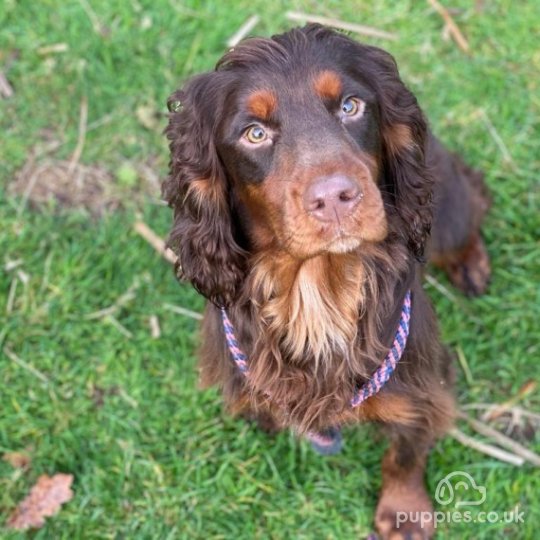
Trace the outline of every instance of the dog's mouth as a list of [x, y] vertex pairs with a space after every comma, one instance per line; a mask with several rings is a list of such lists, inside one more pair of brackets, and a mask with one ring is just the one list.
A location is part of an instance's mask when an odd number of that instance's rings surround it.
[[320, 230], [311, 232], [311, 234], [304, 234], [294, 235], [284, 246], [286, 251], [295, 258], [302, 259], [307, 259], [326, 254], [343, 254], [351, 252], [359, 248], [367, 240], [358, 229], [352, 231], [345, 227], [336, 226], [332, 226], [323, 231]]
[[349, 234], [340, 227], [336, 232], [333, 239], [329, 242], [325, 250], [330, 253], [345, 253], [350, 252], [358, 248], [362, 243], [362, 239], [360, 236], [354, 235]]
[[319, 238], [319, 242], [313, 242], [312, 245], [315, 251], [322, 254], [324, 253], [341, 254], [352, 252], [360, 247], [365, 240], [361, 230], [356, 226], [337, 225], [329, 227], [326, 231], [320, 233]]
[[348, 216], [326, 224], [312, 223], [313, 239], [313, 247], [318, 246], [326, 251], [334, 253], [342, 253], [354, 250], [364, 243], [374, 243], [384, 240], [387, 234], [387, 217], [378, 190], [374, 190], [375, 197], [371, 196], [369, 203], [363, 206], [359, 205], [357, 209]]
[[381, 204], [379, 208], [373, 208], [366, 212], [360, 211], [338, 222], [321, 224], [312, 222], [296, 231], [290, 231], [289, 240], [286, 244], [286, 249], [292, 256], [300, 258], [308, 258], [325, 254], [345, 254], [359, 249], [362, 245], [381, 242], [386, 238], [388, 229], [386, 214]]

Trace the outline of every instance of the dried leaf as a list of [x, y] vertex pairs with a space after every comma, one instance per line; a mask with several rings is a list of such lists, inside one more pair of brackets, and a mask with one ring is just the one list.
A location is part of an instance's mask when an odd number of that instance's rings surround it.
[[30, 465], [31, 461], [30, 457], [27, 453], [21, 452], [8, 452], [3, 455], [2, 459], [9, 464], [14, 468], [19, 469], [28, 469]]
[[51, 477], [47, 475], [43, 475], [39, 477], [37, 482], [32, 488], [29, 494], [18, 506], [7, 521], [7, 526], [13, 529], [24, 530], [30, 528], [38, 528], [43, 526], [45, 522], [45, 517], [49, 517], [55, 515], [59, 510], [62, 504], [66, 503], [73, 497], [73, 493], [70, 488], [73, 481], [73, 476], [69, 474], [56, 474]]

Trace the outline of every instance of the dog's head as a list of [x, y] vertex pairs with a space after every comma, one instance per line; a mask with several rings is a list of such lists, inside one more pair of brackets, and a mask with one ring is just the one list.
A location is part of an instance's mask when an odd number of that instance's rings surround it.
[[267, 39], [249, 39], [225, 55], [213, 72], [197, 76], [169, 98], [170, 120], [166, 131], [171, 149], [170, 175], [164, 185], [164, 196], [175, 211], [175, 223], [168, 243], [178, 255], [184, 276], [203, 294], [215, 303], [228, 304], [234, 300], [248, 269], [248, 255], [262, 251], [286, 251], [292, 258], [305, 259], [324, 253], [344, 253], [384, 241], [388, 234], [400, 235], [415, 256], [421, 257], [430, 227], [432, 183], [423, 159], [427, 126], [414, 96], [402, 83], [393, 58], [385, 51], [358, 43], [345, 36], [316, 24]]

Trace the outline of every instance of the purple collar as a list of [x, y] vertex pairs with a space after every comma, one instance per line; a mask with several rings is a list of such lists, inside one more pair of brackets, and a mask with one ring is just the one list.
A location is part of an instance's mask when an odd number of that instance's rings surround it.
[[[358, 406], [367, 399], [379, 392], [390, 378], [396, 367], [405, 349], [409, 332], [409, 327], [411, 312], [411, 292], [409, 289], [405, 295], [400, 318], [392, 346], [381, 364], [369, 380], [355, 391], [350, 403], [353, 408]], [[226, 309], [222, 306], [221, 314], [224, 332], [230, 353], [239, 370], [247, 377], [249, 376], [249, 368], [247, 364], [247, 357], [240, 347], [237, 340], [234, 332], [234, 328], [228, 316]]]

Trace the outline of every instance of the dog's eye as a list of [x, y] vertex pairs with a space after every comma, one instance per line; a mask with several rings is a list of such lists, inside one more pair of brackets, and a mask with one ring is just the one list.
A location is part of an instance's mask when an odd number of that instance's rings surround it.
[[344, 99], [341, 105], [341, 113], [343, 117], [351, 118], [361, 116], [364, 110], [364, 103], [360, 100], [354, 97], [351, 97]]
[[268, 135], [264, 128], [260, 126], [252, 126], [245, 131], [244, 136], [250, 143], [254, 144], [258, 144], [264, 141], [268, 138]]

